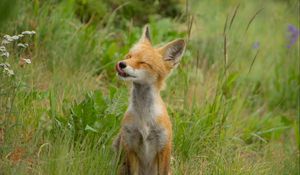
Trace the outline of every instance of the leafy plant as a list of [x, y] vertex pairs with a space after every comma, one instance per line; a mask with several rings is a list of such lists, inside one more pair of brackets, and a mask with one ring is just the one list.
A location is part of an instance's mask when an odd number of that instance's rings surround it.
[[102, 91], [98, 90], [87, 93], [84, 99], [80, 102], [75, 102], [70, 106], [64, 106], [64, 115], [68, 116], [67, 118], [64, 116], [61, 117], [55, 116], [56, 120], [60, 126], [71, 128], [74, 133], [75, 138], [84, 136], [88, 133], [105, 133], [111, 130], [116, 130], [118, 125], [119, 125], [120, 119], [124, 112], [126, 108], [126, 103], [127, 99], [124, 95], [126, 94], [124, 90], [118, 91], [115, 88], [111, 87], [108, 95], [103, 95]]

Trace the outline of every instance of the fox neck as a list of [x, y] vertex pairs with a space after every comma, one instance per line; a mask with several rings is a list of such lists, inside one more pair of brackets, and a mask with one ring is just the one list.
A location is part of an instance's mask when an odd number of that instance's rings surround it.
[[130, 107], [131, 111], [135, 114], [135, 116], [144, 121], [153, 119], [161, 114], [162, 111], [162, 107], [163, 103], [160, 94], [160, 90], [155, 87], [155, 86], [148, 84], [143, 84], [133, 83], [131, 95]]

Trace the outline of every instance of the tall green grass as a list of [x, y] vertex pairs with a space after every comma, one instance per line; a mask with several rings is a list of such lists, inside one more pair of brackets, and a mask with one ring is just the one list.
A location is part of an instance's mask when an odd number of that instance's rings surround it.
[[[300, 88], [299, 59], [299, 41], [288, 49], [287, 26], [291, 24], [297, 26], [297, 1], [220, 1], [191, 1], [178, 3], [183, 12], [173, 18], [147, 13], [154, 43], [167, 42], [178, 37], [189, 38], [188, 47], [180, 65], [167, 80], [167, 87], [162, 95], [167, 104], [174, 130], [173, 151], [171, 162], [173, 174], [299, 174], [299, 92]], [[1, 79], [9, 93], [1, 94], [0, 100], [13, 98], [11, 110], [7, 111], [5, 105], [0, 112], [0, 174], [114, 174], [116, 169], [115, 156], [110, 145], [120, 126], [120, 121], [128, 103], [128, 85], [115, 77], [114, 64], [124, 56], [128, 50], [139, 37], [142, 28], [126, 18], [126, 3], [97, 21], [83, 24], [76, 14], [77, 1], [21, 1], [18, 5], [9, 20], [2, 24], [1, 35], [18, 33], [25, 30], [36, 30], [36, 35], [30, 49], [31, 65], [22, 68], [18, 66], [18, 56], [13, 56], [9, 61], [16, 73], [14, 78]], [[19, 85], [12, 92], [9, 86], [15, 84]], [[0, 84], [1, 90], [6, 89]], [[120, 18], [123, 24], [118, 24]], [[260, 44], [254, 47], [255, 42]]]

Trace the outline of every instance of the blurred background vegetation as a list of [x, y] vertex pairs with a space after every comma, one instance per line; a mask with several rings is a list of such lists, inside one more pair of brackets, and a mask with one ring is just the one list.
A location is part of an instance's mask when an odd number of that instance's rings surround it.
[[[188, 41], [187, 49], [181, 64], [169, 79], [167, 88], [162, 94], [173, 122], [174, 140], [172, 163], [173, 174], [299, 174], [299, 102], [300, 94], [299, 51], [299, 1], [293, 0], [248, 1], [244, 0], [166, 0], [162, 1], [114, 0], [110, 1], [96, 0], [22, 0], [0, 0], [0, 28], [1, 46], [5, 47], [6, 51], [1, 51], [0, 68], [0, 174], [115, 174], [116, 166], [113, 153], [110, 145], [119, 128], [120, 121], [128, 103], [128, 85], [118, 79], [114, 69], [115, 63], [122, 58], [139, 37], [144, 24], [149, 23], [154, 43], [158, 45], [180, 37]], [[35, 35], [19, 36], [25, 31], [35, 31]], [[21, 37], [6, 44], [2, 41], [7, 41], [15, 36]], [[24, 49], [19, 44], [29, 44]], [[9, 56], [1, 55], [8, 52]], [[13, 70], [13, 75], [7, 70]]]

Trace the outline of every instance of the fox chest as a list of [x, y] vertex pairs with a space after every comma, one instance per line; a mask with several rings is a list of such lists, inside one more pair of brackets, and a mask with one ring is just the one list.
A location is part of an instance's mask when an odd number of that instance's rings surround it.
[[123, 134], [122, 133], [124, 144], [131, 150], [132, 150], [137, 153], [140, 158], [143, 159], [151, 159], [155, 156], [157, 152], [161, 151], [165, 146], [167, 143], [168, 138], [166, 129], [158, 125], [148, 125], [146, 124], [141, 126], [127, 125], [123, 126], [122, 130]]

